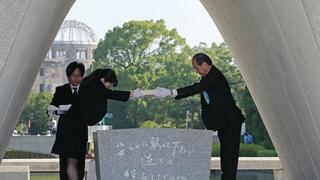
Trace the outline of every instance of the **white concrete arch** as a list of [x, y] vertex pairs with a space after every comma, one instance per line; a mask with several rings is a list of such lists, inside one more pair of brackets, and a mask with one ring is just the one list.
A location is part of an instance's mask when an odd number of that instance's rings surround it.
[[30, 90], [38, 72], [42, 61], [43, 61], [60, 26], [75, 0], [0, 0], [0, 85], [0, 160], [2, 160], [14, 128], [17, 122], [25, 100]]
[[[320, 113], [319, 109], [320, 105], [320, 60], [320, 53], [319, 49], [320, 39], [320, 1], [315, 0], [201, 0], [203, 4], [218, 27], [240, 69], [253, 97], [273, 142], [286, 172], [289, 180], [320, 179]], [[41, 64], [65, 16], [75, 0], [49, 0], [45, 1], [33, 0], [16, 0], [12, 1], [0, 0], [0, 85], [0, 155], [2, 159], [12, 132], [22, 108], [25, 99], [30, 89]]]
[[320, 179], [320, 109], [320, 51], [319, 47], [320, 33], [320, 1], [311, 0], [208, 0], [202, 0], [203, 4], [216, 24], [237, 63], [256, 104], [275, 147], [289, 180]]

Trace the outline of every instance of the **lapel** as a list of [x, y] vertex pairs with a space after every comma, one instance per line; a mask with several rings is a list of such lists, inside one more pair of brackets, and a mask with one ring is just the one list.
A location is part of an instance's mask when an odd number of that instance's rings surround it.
[[70, 84], [68, 84], [68, 86], [67, 90], [69, 95], [72, 95], [72, 89]]

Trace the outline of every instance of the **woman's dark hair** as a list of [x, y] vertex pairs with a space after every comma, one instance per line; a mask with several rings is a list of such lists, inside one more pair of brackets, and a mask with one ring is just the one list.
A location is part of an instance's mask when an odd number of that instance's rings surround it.
[[116, 87], [118, 83], [118, 81], [115, 73], [112, 69], [108, 69], [109, 68], [105, 69], [97, 69], [94, 71], [89, 75], [85, 77], [82, 81], [82, 85], [84, 85], [84, 86], [89, 83], [93, 81], [98, 80], [102, 78], [104, 78], [105, 82], [107, 82], [112, 83], [114, 87]]
[[79, 68], [81, 76], [82, 78], [84, 75], [85, 71], [85, 67], [83, 63], [79, 63], [75, 61], [71, 63], [67, 66], [66, 71], [67, 78], [68, 77], [70, 77], [74, 71], [78, 68]]
[[196, 61], [198, 65], [202, 65], [204, 62], [208, 64], [208, 65], [212, 65], [213, 64], [212, 61], [209, 56], [203, 53], [198, 53], [194, 55], [192, 59], [193, 60], [195, 60]]

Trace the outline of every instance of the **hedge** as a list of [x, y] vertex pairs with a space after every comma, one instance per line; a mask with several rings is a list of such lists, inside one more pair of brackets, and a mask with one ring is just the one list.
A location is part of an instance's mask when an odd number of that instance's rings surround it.
[[[240, 144], [240, 149], [239, 156], [242, 157], [276, 157], [277, 155], [275, 151], [273, 150], [268, 150], [264, 148], [264, 147], [260, 145], [250, 144]], [[213, 144], [212, 149], [211, 157], [219, 157], [220, 155], [220, 144]]]
[[26, 159], [31, 158], [29, 159], [36, 158], [56, 158], [53, 155], [47, 154], [34, 153], [30, 152], [19, 151], [11, 150], [7, 150], [5, 154], [4, 159]]

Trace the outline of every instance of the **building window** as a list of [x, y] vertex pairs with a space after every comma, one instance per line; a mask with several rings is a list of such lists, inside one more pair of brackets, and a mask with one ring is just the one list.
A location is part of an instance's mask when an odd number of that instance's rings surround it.
[[76, 52], [76, 59], [80, 59], [80, 53], [78, 49]]
[[56, 58], [56, 51], [54, 50], [52, 51], [51, 52], [51, 57], [52, 59]]
[[89, 59], [89, 49], [86, 49], [85, 54], [85, 59]]
[[52, 89], [52, 84], [48, 84], [47, 87], [49, 92], [50, 91], [51, 93]]
[[44, 92], [45, 88], [44, 84], [40, 84], [39, 87], [40, 92]]
[[40, 76], [44, 76], [44, 69], [42, 68], [40, 68]]

